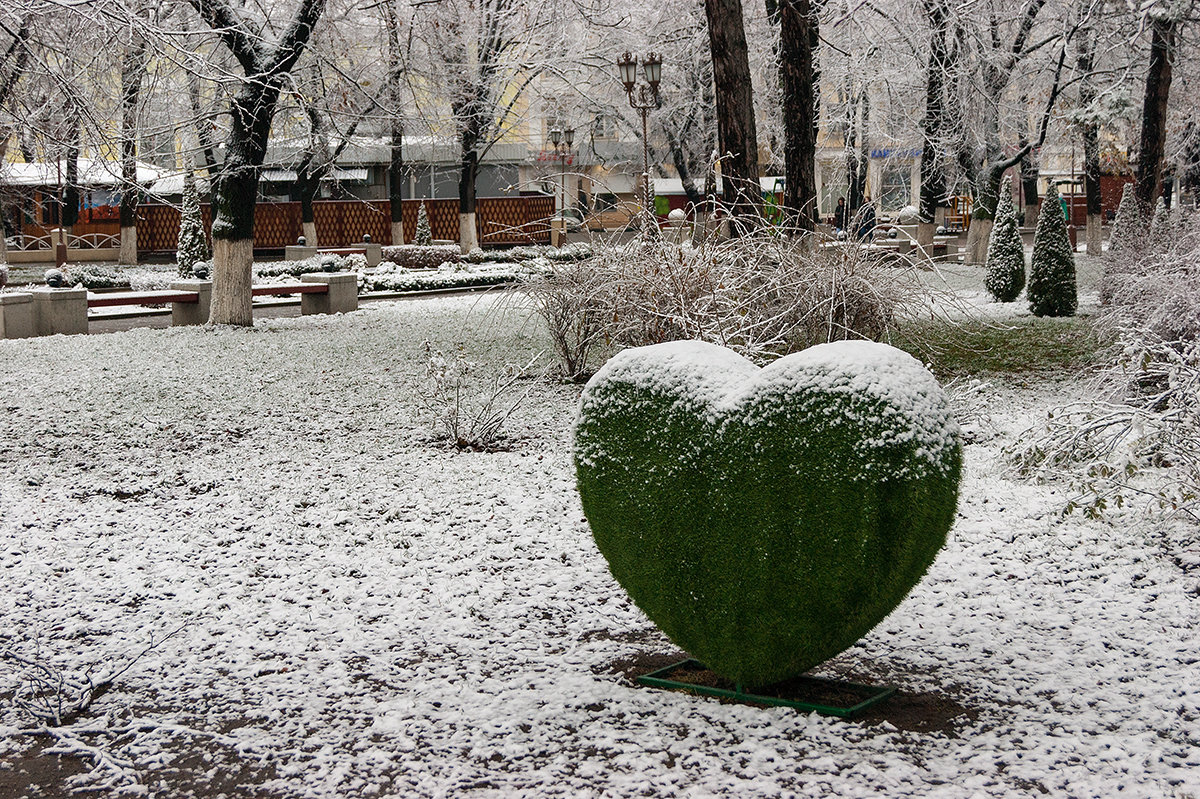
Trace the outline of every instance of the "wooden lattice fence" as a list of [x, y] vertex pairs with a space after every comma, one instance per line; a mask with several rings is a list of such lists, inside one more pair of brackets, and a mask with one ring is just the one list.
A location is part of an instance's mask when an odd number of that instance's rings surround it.
[[[547, 243], [550, 238], [549, 218], [555, 213], [553, 197], [536, 196], [481, 198], [477, 201], [477, 235], [484, 245]], [[314, 216], [319, 244], [324, 247], [342, 247], [361, 242], [365, 233], [376, 243], [391, 244], [390, 206], [388, 201], [319, 201], [314, 204]], [[254, 232], [256, 249], [280, 249], [295, 242], [302, 233], [300, 203], [260, 203], [256, 205]], [[169, 205], [147, 204], [138, 208], [138, 247], [140, 251], [175, 251], [180, 221], [179, 209]], [[424, 200], [435, 239], [457, 241], [459, 237], [458, 200], [453, 199]], [[405, 200], [401, 206], [406, 242], [415, 238], [417, 215], [421, 200]], [[202, 209], [205, 231], [211, 230], [211, 207], [204, 203]]]

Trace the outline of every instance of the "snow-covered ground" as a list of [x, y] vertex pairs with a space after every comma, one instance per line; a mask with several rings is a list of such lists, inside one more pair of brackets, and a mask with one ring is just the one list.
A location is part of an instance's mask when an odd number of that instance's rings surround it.
[[[986, 388], [973, 407], [959, 521], [930, 573], [887, 621], [824, 669], [897, 685], [905, 695], [864, 721], [843, 721], [781, 709], [761, 709], [633, 686], [624, 673], [674, 651], [613, 582], [582, 518], [569, 457], [570, 423], [579, 388], [540, 381], [508, 427], [517, 438], [509, 452], [457, 452], [431, 441], [413, 398], [425, 368], [423, 341], [497, 364], [524, 362], [544, 345], [537, 323], [511, 301], [456, 297], [369, 306], [351, 315], [265, 321], [248, 330], [172, 329], [0, 342], [0, 646], [73, 677], [104, 673], [156, 642], [75, 727], [65, 746], [95, 745], [117, 758], [94, 777], [114, 785], [102, 795], [465, 796], [805, 796], [968, 797], [1033, 795], [1183, 797], [1200, 795], [1200, 572], [1164, 549], [1152, 526], [1060, 516], [1062, 493], [1005, 478], [999, 451], [1043, 412], [1076, 390], [1068, 383]], [[32, 726], [10, 703], [21, 671], [0, 662], [0, 787], [44, 740], [17, 732]]]

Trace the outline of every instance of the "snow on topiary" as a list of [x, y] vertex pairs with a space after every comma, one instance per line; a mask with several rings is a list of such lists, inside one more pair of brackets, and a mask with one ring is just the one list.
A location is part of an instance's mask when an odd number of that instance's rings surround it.
[[422, 201], [418, 210], [417, 222], [415, 235], [413, 243], [419, 246], [430, 246], [433, 242], [432, 232], [425, 203], [426, 202]]
[[1024, 248], [1019, 229], [1019, 223], [1012, 199], [1011, 177], [1006, 177], [998, 201], [994, 224], [990, 234], [984, 286], [997, 302], [1014, 302], [1024, 287], [1026, 282]]
[[1036, 228], [1028, 286], [1029, 309], [1037, 316], [1073, 316], [1077, 308], [1076, 275], [1074, 257], [1057, 189], [1052, 182], [1043, 201]]
[[1170, 213], [1166, 206], [1164, 198], [1161, 196], [1157, 199], [1148, 232], [1148, 241], [1155, 250], [1165, 249], [1169, 245], [1172, 223]]
[[1145, 235], [1145, 231], [1139, 205], [1135, 196], [1133, 183], [1127, 183], [1124, 188], [1111, 229], [1107, 254], [1110, 260], [1115, 260], [1130, 257], [1141, 249]]
[[955, 516], [962, 457], [959, 431], [942, 388], [915, 358], [890, 346], [861, 340], [823, 344], [777, 360], [762, 370], [729, 349], [698, 341], [679, 341], [625, 350], [610, 360], [585, 386], [574, 436], [574, 456], [583, 510], [612, 573], [636, 604], [677, 644], [718, 674], [750, 687], [770, 684], [802, 673], [848, 647], [890, 613], [926, 571], [943, 544]]
[[203, 226], [198, 191], [194, 175], [189, 169], [184, 176], [184, 187], [181, 212], [181, 220], [177, 246], [177, 254], [178, 276], [191, 279], [196, 264], [209, 258], [207, 243]]

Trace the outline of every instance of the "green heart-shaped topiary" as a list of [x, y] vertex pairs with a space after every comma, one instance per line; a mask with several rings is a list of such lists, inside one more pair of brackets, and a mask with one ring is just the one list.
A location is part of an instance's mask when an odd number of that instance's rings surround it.
[[895, 608], [934, 560], [954, 519], [962, 460], [960, 438], [945, 395], [933, 376], [908, 354], [883, 344], [855, 341], [821, 345], [781, 359], [761, 370], [732, 351], [700, 342], [675, 342], [623, 351], [608, 362], [585, 387], [575, 434], [575, 463], [584, 512], [612, 572], [634, 601], [674, 642], [721, 675], [749, 686], [762, 686], [800, 674], [853, 644]]

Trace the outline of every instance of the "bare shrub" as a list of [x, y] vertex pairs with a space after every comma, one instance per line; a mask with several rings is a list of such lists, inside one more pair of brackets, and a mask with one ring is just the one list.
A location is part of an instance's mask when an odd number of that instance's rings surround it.
[[1200, 518], [1200, 223], [1195, 216], [1172, 219], [1169, 235], [1156, 235], [1154, 244], [1134, 254], [1127, 249], [1119, 269], [1109, 272], [1110, 301], [1099, 321], [1116, 342], [1092, 398], [1055, 410], [1045, 424], [1010, 454], [1020, 472], [1043, 479], [1064, 479], [1076, 492], [1066, 508], [1095, 516], [1139, 498], [1155, 510]]
[[435, 427], [438, 440], [446, 440], [458, 450], [492, 451], [502, 448], [504, 426], [528, 396], [534, 385], [531, 379], [542, 376], [530, 371], [541, 355], [536, 355], [522, 368], [510, 363], [499, 369], [468, 359], [460, 352], [445, 356], [426, 340], [426, 374], [416, 393], [418, 405]]
[[619, 245], [598, 245], [589, 261], [552, 265], [547, 280], [526, 287], [548, 328], [565, 375], [576, 379], [586, 374], [587, 355], [601, 342], [626, 348], [683, 339], [698, 339], [728, 347], [760, 363], [823, 342], [852, 338], [881, 339], [918, 293], [918, 281], [903, 263], [854, 245], [816, 246], [811, 237], [788, 237], [767, 230], [728, 240], [711, 237], [696, 245], [675, 243], [656, 237]]
[[604, 341], [615, 308], [607, 273], [587, 261], [560, 261], [553, 264], [543, 279], [530, 281], [522, 287], [534, 301], [535, 308], [546, 324], [563, 375], [567, 380], [578, 381], [586, 376], [589, 357], [594, 349]]

